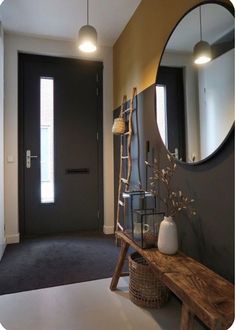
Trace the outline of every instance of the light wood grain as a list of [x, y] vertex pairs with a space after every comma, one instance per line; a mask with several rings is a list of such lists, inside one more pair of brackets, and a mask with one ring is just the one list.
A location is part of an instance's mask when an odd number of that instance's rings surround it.
[[[133, 112], [138, 110], [134, 108], [134, 104], [136, 96], [137, 96], [137, 92], [136, 88], [133, 88], [132, 98], [130, 102], [130, 108], [126, 109], [127, 105], [127, 97], [125, 94], [123, 97], [122, 106], [120, 112], [120, 117], [124, 118], [128, 124], [128, 131], [120, 136], [120, 159], [119, 170], [118, 193], [117, 205], [116, 226], [116, 230], [124, 230], [119, 227], [126, 227], [125, 226], [125, 214], [127, 206], [126, 201], [123, 197], [123, 193], [129, 191], [131, 174], [132, 172], [131, 145], [133, 132], [133, 127], [132, 122]], [[122, 217], [124, 224], [121, 226], [120, 219]], [[121, 217], [121, 209], [123, 214]]]
[[[128, 237], [125, 233], [117, 232], [117, 237], [127, 244], [126, 247], [131, 246], [137, 251], [149, 262], [150, 266], [155, 273], [160, 276], [163, 282], [183, 303], [181, 326], [181, 330], [185, 329], [192, 330], [193, 315], [195, 315], [205, 324], [211, 329], [228, 329], [234, 320], [234, 286], [222, 277], [195, 260], [179, 252], [175, 255], [170, 256], [160, 253], [157, 248], [143, 250]], [[119, 273], [116, 270], [113, 276], [116, 278], [119, 277]], [[112, 282], [117, 285], [118, 281]], [[116, 287], [114, 284], [113, 291]]]
[[182, 306], [182, 311], [181, 322], [180, 329], [183, 330], [194, 330], [194, 316], [186, 305], [186, 304], [183, 303]]
[[[122, 169], [122, 162], [123, 164], [122, 156], [124, 151], [123, 144], [123, 138], [124, 137], [120, 136], [120, 154], [119, 173], [119, 177], [118, 190], [117, 201], [116, 220], [116, 230], [119, 230], [120, 209], [120, 205], [119, 203], [121, 199], [122, 191]], [[125, 108], [125, 106], [127, 102], [127, 97], [128, 96], [124, 95], [122, 100], [122, 104], [120, 112], [120, 117], [122, 117], [123, 119]], [[118, 246], [118, 241], [116, 241], [116, 242]]]
[[129, 246], [129, 244], [123, 240], [121, 240], [121, 248], [119, 257], [114, 274], [112, 278], [111, 284], [110, 287], [111, 291], [112, 291], [116, 290], [117, 286], [120, 276], [122, 276], [122, 270], [124, 263], [125, 259]]

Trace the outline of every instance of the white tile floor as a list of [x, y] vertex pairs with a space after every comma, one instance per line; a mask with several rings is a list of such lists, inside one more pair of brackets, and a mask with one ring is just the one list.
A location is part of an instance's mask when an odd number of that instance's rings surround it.
[[175, 330], [179, 329], [180, 314], [180, 305], [177, 300], [172, 298], [168, 304], [159, 310], [148, 310], [142, 309], [130, 302], [128, 294], [128, 278], [121, 278], [118, 285], [119, 291], [111, 292], [109, 289], [110, 279], [105, 279], [69, 285], [0, 296], [0, 323], [8, 330], [114, 330], [156, 330], [160, 329], [165, 330]]

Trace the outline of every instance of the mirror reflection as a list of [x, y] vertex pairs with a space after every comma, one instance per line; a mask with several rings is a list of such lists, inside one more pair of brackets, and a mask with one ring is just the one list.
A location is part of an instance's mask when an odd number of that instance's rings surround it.
[[156, 114], [158, 129], [164, 144], [171, 154], [181, 161], [189, 163], [195, 163], [203, 160], [215, 152], [225, 139], [234, 123], [234, 16], [224, 7], [217, 4], [206, 4], [196, 8], [188, 13], [180, 22], [175, 29], [168, 42], [163, 53], [157, 75], [156, 94]]

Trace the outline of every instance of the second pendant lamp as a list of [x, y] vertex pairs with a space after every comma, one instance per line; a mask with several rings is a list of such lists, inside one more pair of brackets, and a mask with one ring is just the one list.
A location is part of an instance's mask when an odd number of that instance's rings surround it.
[[202, 21], [201, 6], [199, 6], [199, 10], [200, 26], [200, 40], [194, 47], [193, 51], [194, 63], [197, 64], [204, 64], [212, 60], [212, 56], [211, 47], [208, 42], [202, 40]]
[[93, 26], [89, 25], [89, 0], [87, 0], [87, 24], [81, 27], [79, 31], [78, 40], [78, 47], [81, 51], [89, 53], [93, 52], [97, 50], [97, 32], [95, 28]]

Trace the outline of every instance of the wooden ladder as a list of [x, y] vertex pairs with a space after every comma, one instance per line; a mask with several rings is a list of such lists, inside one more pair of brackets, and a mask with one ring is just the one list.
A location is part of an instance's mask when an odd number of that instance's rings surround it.
[[120, 136], [120, 157], [119, 174], [118, 197], [117, 203], [116, 226], [116, 230], [124, 230], [124, 226], [121, 225], [120, 220], [121, 211], [123, 210], [123, 220], [125, 224], [125, 200], [123, 197], [123, 193], [129, 191], [131, 174], [132, 170], [131, 147], [131, 143], [133, 131], [132, 122], [132, 116], [135, 109], [134, 108], [135, 97], [137, 96], [137, 92], [136, 88], [133, 88], [133, 92], [129, 107], [127, 107], [127, 97], [125, 94], [123, 97], [121, 109], [120, 113], [120, 117], [126, 119], [128, 123], [128, 129], [125, 133]]

